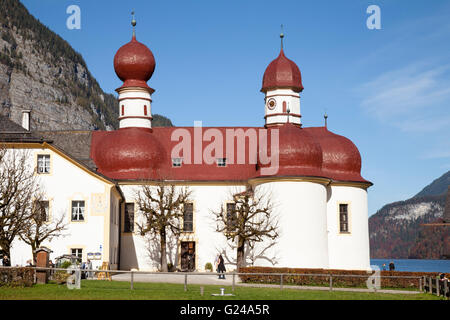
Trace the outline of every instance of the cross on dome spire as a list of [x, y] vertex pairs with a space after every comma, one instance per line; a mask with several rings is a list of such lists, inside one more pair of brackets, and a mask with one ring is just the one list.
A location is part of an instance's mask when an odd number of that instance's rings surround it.
[[133, 40], [136, 36], [135, 31], [136, 22], [135, 17], [135, 13], [134, 8], [132, 12], [131, 11], [132, 17], [132, 19], [131, 24], [133, 28], [133, 35], [132, 33]]
[[284, 36], [283, 29], [283, 24], [281, 24], [281, 31], [280, 35], [281, 43], [281, 49], [283, 49], [283, 40]]

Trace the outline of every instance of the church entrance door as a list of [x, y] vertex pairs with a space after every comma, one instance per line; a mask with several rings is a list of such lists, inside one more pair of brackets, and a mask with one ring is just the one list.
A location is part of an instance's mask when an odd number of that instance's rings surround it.
[[195, 242], [193, 241], [187, 241], [185, 242], [181, 242], [181, 270], [190, 272], [195, 270]]

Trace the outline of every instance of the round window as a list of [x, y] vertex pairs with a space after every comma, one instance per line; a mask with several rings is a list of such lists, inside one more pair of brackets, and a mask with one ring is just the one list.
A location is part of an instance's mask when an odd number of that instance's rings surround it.
[[272, 98], [268, 100], [267, 105], [270, 110], [273, 110], [276, 106], [276, 100]]

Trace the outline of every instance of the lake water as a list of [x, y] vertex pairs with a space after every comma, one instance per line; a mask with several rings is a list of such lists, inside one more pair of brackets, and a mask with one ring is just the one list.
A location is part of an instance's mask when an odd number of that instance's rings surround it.
[[377, 265], [382, 271], [382, 264], [385, 263], [386, 265], [386, 270], [389, 270], [389, 264], [392, 260], [394, 262], [396, 271], [426, 272], [437, 272], [450, 273], [450, 260], [430, 260], [408, 259], [371, 259], [371, 265]]

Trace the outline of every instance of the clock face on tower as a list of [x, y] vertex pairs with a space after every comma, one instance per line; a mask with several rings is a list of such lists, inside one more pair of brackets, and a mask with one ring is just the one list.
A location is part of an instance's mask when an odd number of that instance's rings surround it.
[[270, 110], [274, 110], [274, 109], [276, 106], [276, 100], [272, 98], [268, 100], [267, 105], [268, 109]]

